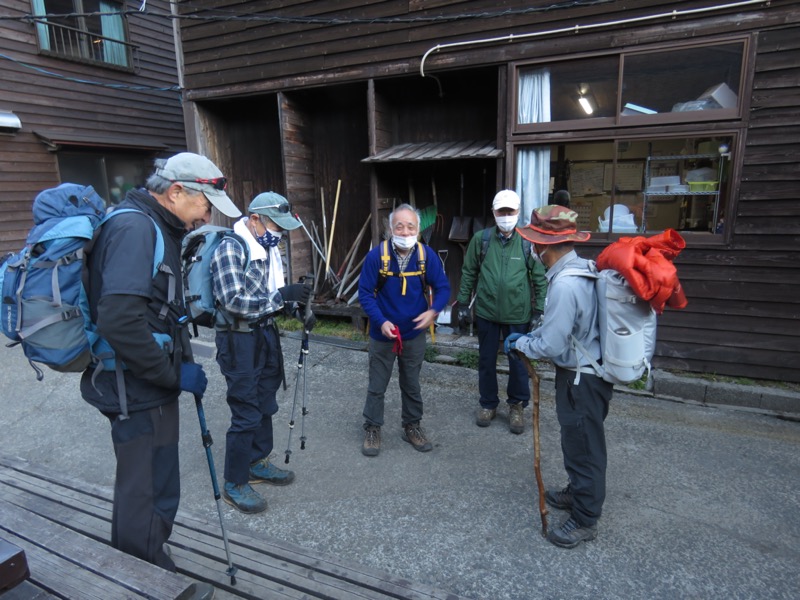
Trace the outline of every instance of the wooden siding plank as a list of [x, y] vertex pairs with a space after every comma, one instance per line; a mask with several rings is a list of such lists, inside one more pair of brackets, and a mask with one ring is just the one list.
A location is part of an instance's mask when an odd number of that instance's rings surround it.
[[[478, 20], [466, 20], [454, 24], [422, 25], [411, 28], [413, 36], [425, 36], [425, 39], [397, 39], [399, 28], [373, 35], [377, 39], [371, 40], [369, 35], [359, 35], [366, 27], [329, 26], [323, 33], [327, 35], [339, 34], [339, 41], [355, 40], [364, 48], [368, 48], [360, 59], [357, 53], [350, 59], [343, 57], [335, 59], [336, 50], [320, 40], [308, 44], [307, 48], [313, 47], [317, 53], [325, 54], [324, 69], [346, 69], [361, 68], [364, 78], [380, 72], [375, 70], [377, 54], [381, 63], [404, 62], [411, 71], [425, 51], [437, 43], [447, 41], [455, 35], [486, 37], [531, 29], [527, 22], [535, 22], [538, 28], [545, 28], [550, 24], [562, 24], [566, 14], [572, 19], [583, 14], [610, 20], [615, 13], [606, 6], [554, 12], [510, 19], [508, 23], [491, 24]], [[722, 31], [740, 30], [750, 24], [759, 23], [763, 26], [780, 21], [780, 10], [760, 11], [755, 10], [729, 14], [716, 14], [714, 19], [680, 20], [670, 23], [668, 27], [630, 28], [630, 39], [623, 39], [628, 31], [614, 32], [614, 38], [607, 31], [604, 35], [582, 34], [581, 39], [605, 40], [606, 46], [612, 38], [614, 45], [660, 41], [670, 36], [674, 39], [681, 39], [681, 28], [685, 28], [687, 35], [696, 35], [700, 22], [706, 29], [706, 34]], [[259, 67], [251, 59], [264, 45], [262, 39], [258, 46], [250, 48], [248, 44], [227, 48], [235, 54], [247, 54], [252, 69], [243, 69], [234, 77], [225, 77], [224, 85], [239, 85], [255, 74], [261, 80], [275, 76], [286, 77], [309, 73], [308, 62], [301, 59], [298, 63], [284, 56], [280, 61], [281, 71], [272, 71], [266, 61], [268, 55], [257, 59], [264, 67]], [[221, 82], [206, 81], [194, 68], [211, 73], [219, 68], [215, 61], [220, 57], [221, 49], [206, 38], [207, 50], [212, 52], [212, 62], [202, 67], [204, 58], [191, 48], [185, 48], [186, 56], [187, 86], [194, 89], [217, 85]], [[487, 64], [512, 57], [504, 52], [510, 48], [502, 47], [483, 47], [476, 64]], [[624, 16], [652, 11], [637, 4], [637, 9], [625, 8]], [[306, 31], [301, 35], [294, 34], [295, 43], [305, 40], [307, 34], [313, 37], [313, 33]], [[316, 11], [322, 13], [331, 3], [319, 2]], [[642, 36], [648, 31], [654, 32], [652, 39], [646, 40]], [[380, 3], [370, 14], [375, 14], [387, 4]], [[556, 53], [558, 49], [551, 44], [548, 49]], [[530, 49], [526, 47], [521, 55], [530, 54]], [[281, 27], [272, 25], [272, 30], [280, 31]], [[278, 52], [287, 51], [284, 44]], [[453, 57], [457, 54], [447, 53]]]

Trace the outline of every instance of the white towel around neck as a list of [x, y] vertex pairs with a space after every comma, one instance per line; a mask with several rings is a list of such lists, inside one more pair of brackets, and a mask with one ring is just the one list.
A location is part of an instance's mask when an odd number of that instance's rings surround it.
[[[234, 232], [241, 236], [248, 243], [250, 254], [250, 260], [268, 260], [269, 264], [267, 285], [270, 292], [277, 290], [285, 285], [285, 280], [281, 255], [278, 246], [276, 246], [266, 249], [259, 244], [246, 225], [248, 217], [243, 217], [233, 225]], [[268, 258], [267, 249], [270, 253]]]

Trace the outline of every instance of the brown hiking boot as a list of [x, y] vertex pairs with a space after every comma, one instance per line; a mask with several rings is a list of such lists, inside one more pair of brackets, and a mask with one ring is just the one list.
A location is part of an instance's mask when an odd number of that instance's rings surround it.
[[477, 413], [476, 418], [476, 425], [480, 427], [485, 427], [489, 426], [491, 421], [495, 418], [497, 410], [495, 409], [480, 408]]
[[365, 436], [362, 448], [362, 453], [366, 456], [375, 456], [379, 454], [381, 443], [380, 427], [372, 425], [365, 425]]
[[413, 424], [405, 425], [403, 428], [402, 439], [412, 444], [417, 451], [424, 452], [430, 451], [432, 449], [432, 445], [428, 440], [424, 431], [418, 422]]
[[520, 434], [524, 432], [523, 407], [522, 403], [518, 403], [509, 405], [509, 428], [512, 434]]

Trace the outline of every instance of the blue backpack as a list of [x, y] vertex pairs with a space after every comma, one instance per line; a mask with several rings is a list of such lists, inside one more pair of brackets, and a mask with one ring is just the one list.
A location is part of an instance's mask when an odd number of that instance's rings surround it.
[[211, 260], [219, 244], [226, 238], [235, 240], [243, 249], [246, 259], [244, 271], [249, 267], [249, 247], [246, 241], [229, 228], [210, 225], [205, 225], [191, 232], [184, 237], [182, 249], [182, 265], [185, 303], [190, 322], [195, 326], [215, 327], [217, 325], [231, 324], [232, 318], [219, 307], [214, 296], [211, 269]]
[[[104, 222], [126, 212], [144, 213], [134, 209], [118, 209], [106, 214], [104, 201], [91, 186], [64, 183], [54, 188], [45, 190], [38, 194], [33, 203], [34, 226], [27, 237], [25, 247], [5, 261], [0, 269], [0, 288], [3, 300], [0, 305], [1, 329], [11, 341], [8, 346], [20, 345], [40, 381], [44, 373], [33, 363], [39, 363], [59, 372], [81, 372], [94, 363], [96, 371], [124, 369], [124, 365], [118, 365], [110, 346], [98, 334], [91, 320], [84, 279], [86, 249]], [[154, 278], [160, 269], [164, 254], [164, 241], [160, 230], [153, 221], [157, 235], [153, 273]], [[163, 347], [170, 339], [164, 334], [153, 334]]]

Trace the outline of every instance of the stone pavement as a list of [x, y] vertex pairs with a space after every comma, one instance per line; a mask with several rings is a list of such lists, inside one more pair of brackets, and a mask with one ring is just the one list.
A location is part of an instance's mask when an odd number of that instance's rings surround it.
[[[422, 378], [426, 405], [424, 422], [435, 448], [422, 455], [401, 439], [399, 395], [395, 376], [388, 391], [382, 452], [374, 459], [360, 454], [367, 354], [312, 338], [306, 364], [308, 414], [304, 423], [297, 406], [289, 466], [297, 472], [296, 482], [284, 488], [260, 485], [271, 506], [266, 513], [247, 517], [224, 504], [226, 528], [252, 535], [277, 538], [378, 568], [479, 600], [523, 600], [531, 598], [725, 598], [797, 598], [800, 576], [800, 423], [763, 406], [741, 410], [701, 403], [727, 394], [705, 384], [702, 395], [687, 398], [616, 392], [606, 424], [609, 450], [608, 494], [598, 539], [570, 551], [554, 547], [541, 537], [530, 424], [522, 436], [509, 434], [505, 405], [489, 428], [475, 427], [477, 372], [452, 365], [425, 363]], [[113, 484], [114, 462], [107, 421], [78, 397], [78, 376], [47, 371], [39, 383], [18, 348], [0, 351], [3, 432], [0, 452], [64, 471], [79, 479], [105, 487]], [[182, 509], [216, 523], [217, 516], [193, 401], [186, 395], [182, 400]], [[198, 342], [198, 360], [206, 367], [210, 382], [204, 404], [217, 469], [221, 474], [228, 417], [223, 381], [214, 362], [211, 337], [205, 333]], [[551, 382], [545, 375], [541, 388], [542, 469], [547, 487], [565, 485]], [[289, 336], [282, 338], [289, 388], [280, 394], [274, 460], [284, 467], [300, 343]], [[553, 510], [550, 521], [559, 522], [566, 514]], [[797, 407], [798, 397], [780, 400]], [[306, 449], [300, 449], [300, 435], [306, 436]]]

